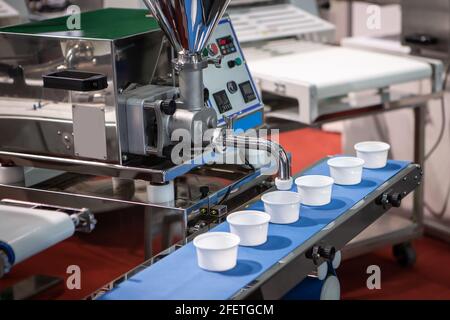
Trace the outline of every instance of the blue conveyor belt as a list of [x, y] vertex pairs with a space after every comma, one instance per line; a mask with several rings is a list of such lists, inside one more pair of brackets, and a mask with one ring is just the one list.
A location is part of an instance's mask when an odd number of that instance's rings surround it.
[[[254, 280], [291, 252], [346, 212], [357, 203], [384, 183], [409, 165], [410, 162], [390, 161], [384, 169], [372, 170], [364, 169], [362, 183], [356, 186], [333, 186], [333, 192], [332, 201], [329, 205], [321, 207], [301, 207], [301, 218], [297, 223], [290, 225], [280, 225], [270, 224], [267, 243], [258, 247], [239, 247], [238, 260], [237, 266], [232, 270], [220, 273], [204, 271], [197, 266], [196, 252], [192, 243], [188, 244], [129, 279], [110, 292], [101, 297], [105, 300], [124, 299], [159, 299], [170, 299], [174, 300], [189, 299], [221, 299], [229, 299], [241, 289]], [[303, 174], [310, 174], [329, 175], [329, 170], [325, 160]], [[264, 211], [263, 205], [259, 200], [248, 209]], [[228, 223], [223, 223], [211, 231], [229, 231]], [[297, 191], [295, 186], [292, 191]]]

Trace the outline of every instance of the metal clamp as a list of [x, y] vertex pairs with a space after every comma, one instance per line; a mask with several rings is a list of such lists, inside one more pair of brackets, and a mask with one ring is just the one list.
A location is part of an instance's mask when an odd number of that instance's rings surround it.
[[335, 247], [326, 245], [324, 246], [320, 245], [316, 245], [311, 248], [306, 254], [307, 259], [312, 259], [315, 265], [318, 266], [321, 264], [321, 259], [323, 259], [329, 261], [333, 261], [336, 253], [336, 251]]
[[399, 208], [403, 199], [403, 194], [398, 192], [394, 192], [390, 190], [381, 195], [376, 201], [377, 204], [383, 206], [384, 209], [389, 209], [393, 207]]
[[89, 210], [84, 208], [80, 212], [73, 214], [70, 216], [75, 225], [76, 229], [74, 229], [78, 232], [86, 233], [90, 233], [94, 230], [97, 223], [97, 221], [94, 216]]

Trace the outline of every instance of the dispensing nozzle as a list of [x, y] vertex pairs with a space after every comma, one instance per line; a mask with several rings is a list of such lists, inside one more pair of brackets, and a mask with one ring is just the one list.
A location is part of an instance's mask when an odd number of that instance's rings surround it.
[[278, 176], [275, 180], [275, 184], [278, 190], [290, 190], [293, 183], [293, 179], [291, 175], [291, 169], [290, 160], [284, 148], [278, 144], [272, 141], [260, 138], [249, 137], [242, 135], [234, 135], [233, 130], [235, 117], [223, 117], [226, 124], [226, 128], [219, 129], [219, 134], [215, 135], [212, 142], [213, 146], [222, 149], [228, 147], [242, 147], [248, 150], [263, 150], [276, 157], [278, 161]]

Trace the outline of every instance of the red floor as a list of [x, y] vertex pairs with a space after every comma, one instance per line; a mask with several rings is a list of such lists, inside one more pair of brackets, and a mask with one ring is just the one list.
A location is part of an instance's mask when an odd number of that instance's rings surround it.
[[292, 154], [292, 169], [293, 173], [297, 173], [325, 157], [341, 153], [341, 138], [339, 134], [325, 132], [314, 129], [302, 129], [293, 131], [281, 133], [280, 136], [280, 143], [286, 150]]
[[[441, 241], [425, 237], [413, 243], [417, 253], [417, 263], [411, 268], [404, 268], [399, 266], [392, 256], [390, 247], [385, 248], [370, 254], [343, 262], [342, 267], [337, 271], [341, 282], [343, 294], [343, 299], [450, 299], [450, 245]], [[369, 265], [378, 265], [381, 270], [381, 290], [369, 290], [366, 286], [367, 277], [366, 270]]]
[[[417, 262], [414, 267], [407, 269], [400, 267], [392, 256], [390, 246], [367, 255], [344, 261], [338, 272], [342, 288], [342, 299], [450, 299], [450, 244], [425, 237], [413, 243], [417, 253]], [[293, 172], [296, 173], [327, 155], [341, 153], [341, 147], [340, 134], [326, 133], [310, 129], [304, 129], [281, 134], [280, 143], [293, 155]], [[367, 290], [366, 282], [369, 275], [365, 272], [370, 265], [378, 265], [381, 269], [381, 290]]]

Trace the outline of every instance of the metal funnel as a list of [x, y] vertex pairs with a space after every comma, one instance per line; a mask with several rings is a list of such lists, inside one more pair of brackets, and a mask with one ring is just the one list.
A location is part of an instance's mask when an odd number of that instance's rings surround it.
[[206, 45], [211, 35], [217, 24], [223, 15], [228, 5], [231, 0], [144, 0], [146, 5], [158, 21], [162, 29], [178, 53], [185, 55], [193, 55], [202, 51]]

